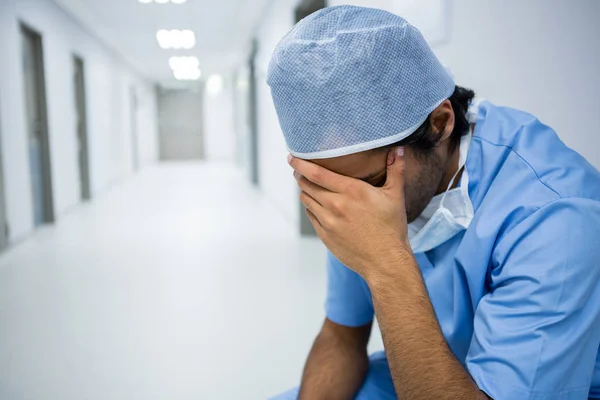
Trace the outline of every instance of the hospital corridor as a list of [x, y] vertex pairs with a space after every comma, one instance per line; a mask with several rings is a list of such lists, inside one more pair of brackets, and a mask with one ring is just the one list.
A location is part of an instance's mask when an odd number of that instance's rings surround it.
[[436, 398], [575, 400], [600, 399], [600, 175], [600, 135], [596, 134], [600, 104], [600, 1], [347, 0], [0, 0], [0, 400], [280, 400]]
[[316, 239], [300, 239], [288, 227], [288, 222], [229, 165], [177, 164], [151, 167], [134, 178], [98, 198], [93, 204], [78, 206], [53, 227], [40, 229], [30, 239], [3, 254], [1, 265], [2, 341], [1, 398], [94, 399], [168, 399], [206, 399], [265, 398], [293, 384], [313, 335], [321, 324], [325, 251]]

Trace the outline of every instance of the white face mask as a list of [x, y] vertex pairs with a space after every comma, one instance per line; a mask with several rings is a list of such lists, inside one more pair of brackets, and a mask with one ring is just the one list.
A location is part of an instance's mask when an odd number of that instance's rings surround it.
[[440, 245], [468, 227], [473, 217], [473, 207], [468, 195], [468, 173], [465, 167], [463, 171], [459, 188], [450, 189], [458, 173], [465, 164], [472, 136], [470, 132], [461, 138], [459, 153], [459, 163], [457, 171], [449, 184], [448, 189], [442, 194], [435, 196], [417, 219], [408, 225], [409, 241], [414, 254], [428, 251]]

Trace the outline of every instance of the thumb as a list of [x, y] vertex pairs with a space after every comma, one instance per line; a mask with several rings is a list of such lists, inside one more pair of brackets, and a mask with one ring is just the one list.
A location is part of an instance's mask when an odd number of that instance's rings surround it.
[[404, 147], [392, 147], [388, 152], [387, 167], [387, 178], [383, 189], [395, 192], [399, 192], [403, 193], [405, 173], [405, 168]]

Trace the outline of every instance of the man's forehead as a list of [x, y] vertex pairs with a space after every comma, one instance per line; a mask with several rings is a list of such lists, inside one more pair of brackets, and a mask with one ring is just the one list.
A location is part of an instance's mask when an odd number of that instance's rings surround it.
[[345, 176], [349, 176], [355, 178], [362, 178], [381, 170], [381, 164], [385, 164], [385, 157], [377, 153], [378, 152], [368, 151], [339, 157], [313, 160], [310, 161], [329, 170]]

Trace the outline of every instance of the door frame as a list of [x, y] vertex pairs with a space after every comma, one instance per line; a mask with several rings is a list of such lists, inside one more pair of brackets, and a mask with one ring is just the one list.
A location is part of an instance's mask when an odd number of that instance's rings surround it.
[[254, 38], [252, 42], [250, 55], [248, 59], [249, 73], [249, 84], [248, 97], [249, 105], [248, 109], [249, 127], [249, 151], [250, 179], [252, 184], [257, 187], [260, 187], [259, 165], [258, 122], [258, 92], [257, 79], [256, 62], [259, 46], [257, 38]]
[[[323, 8], [327, 7], [327, 0], [302, 0], [295, 9], [295, 21], [296, 23], [307, 16]], [[305, 206], [298, 200], [298, 205], [300, 209], [300, 233], [304, 236], [317, 236], [317, 234], [305, 211]]]
[[[43, 223], [54, 223], [55, 219], [52, 178], [49, 134], [47, 110], [45, 67], [43, 45], [43, 38], [41, 34], [26, 24], [21, 21], [20, 26], [21, 39], [27, 36], [31, 39], [34, 45], [34, 60], [36, 80], [36, 94], [40, 97], [37, 99], [40, 113], [40, 125], [42, 156], [42, 165], [43, 173], [42, 178], [43, 182], [44, 204], [44, 219]], [[22, 47], [25, 44], [21, 43]], [[25, 104], [26, 108], [29, 105]]]
[[[80, 187], [81, 199], [88, 202], [91, 198], [91, 191], [89, 161], [88, 134], [87, 111], [85, 76], [85, 62], [83, 58], [76, 53], [72, 54], [74, 73], [75, 95], [74, 102], [81, 100], [82, 104], [75, 104], [78, 124], [77, 128], [77, 138], [78, 144], [82, 147], [78, 156], [78, 162], [80, 174]], [[82, 132], [79, 132], [80, 125]]]
[[305, 17], [319, 10], [327, 7], [327, 0], [302, 0], [295, 9], [295, 21], [296, 23]]
[[140, 168], [139, 144], [138, 125], [137, 117], [138, 111], [138, 97], [136, 87], [135, 85], [131, 85], [129, 89], [130, 105], [130, 126], [131, 130], [132, 162], [132, 170], [136, 173]]
[[0, 224], [0, 251], [2, 251], [8, 247], [9, 241], [9, 227], [7, 219], [6, 208], [6, 201], [4, 179], [4, 173], [2, 152], [2, 148], [1, 144], [2, 140], [2, 110], [1, 101], [2, 97], [0, 92], [0, 221], [4, 221], [4, 224]]

